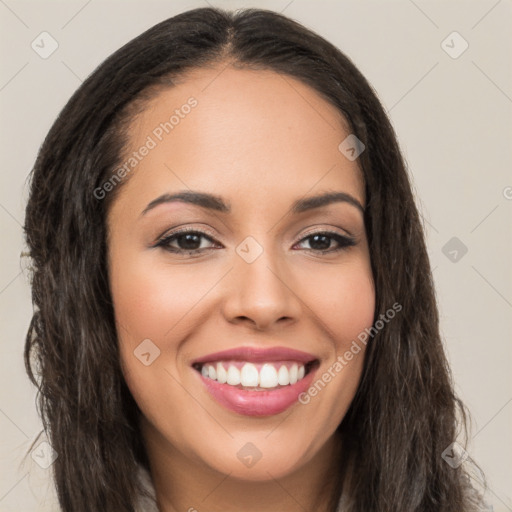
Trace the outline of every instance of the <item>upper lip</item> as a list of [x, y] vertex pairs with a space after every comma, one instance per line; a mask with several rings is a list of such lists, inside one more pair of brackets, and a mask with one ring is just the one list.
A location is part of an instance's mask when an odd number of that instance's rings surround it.
[[235, 348], [209, 354], [196, 359], [192, 361], [191, 365], [224, 360], [233, 360], [253, 362], [288, 361], [297, 361], [305, 364], [318, 359], [312, 354], [285, 347], [259, 348], [246, 346]]

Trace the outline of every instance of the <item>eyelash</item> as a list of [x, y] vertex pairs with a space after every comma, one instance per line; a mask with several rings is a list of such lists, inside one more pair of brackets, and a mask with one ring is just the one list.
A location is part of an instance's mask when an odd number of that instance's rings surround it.
[[[199, 235], [215, 243], [214, 239], [208, 233], [198, 230], [187, 229], [176, 231], [168, 235], [161, 238], [153, 247], [161, 247], [165, 250], [177, 254], [193, 256], [193, 255], [197, 256], [202, 252], [210, 250], [215, 248], [192, 249], [194, 250], [179, 249], [172, 247], [168, 244], [179, 236], [190, 234]], [[314, 249], [307, 249], [305, 251], [323, 254], [332, 253], [336, 253], [356, 245], [356, 240], [352, 237], [341, 235], [339, 233], [330, 231], [320, 231], [316, 232], [310, 233], [296, 243], [300, 243], [316, 235], [326, 235], [330, 238], [334, 239], [339, 245], [337, 248], [324, 250]]]

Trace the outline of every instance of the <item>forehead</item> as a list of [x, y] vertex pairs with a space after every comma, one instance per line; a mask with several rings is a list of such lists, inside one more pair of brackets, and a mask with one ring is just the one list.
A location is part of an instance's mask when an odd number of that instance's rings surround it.
[[160, 92], [148, 102], [130, 125], [129, 142], [125, 159], [145, 146], [150, 147], [138, 161], [130, 177], [126, 192], [150, 199], [156, 194], [179, 188], [203, 189], [225, 195], [230, 192], [243, 194], [251, 190], [251, 197], [264, 199], [270, 193], [288, 193], [294, 197], [303, 195], [314, 188], [343, 190], [355, 196], [364, 204], [364, 183], [357, 162], [350, 161], [339, 151], [338, 146], [350, 133], [348, 124], [338, 110], [319, 95], [315, 90], [294, 78], [271, 71], [242, 69], [223, 64], [215, 67], [196, 69], [182, 76], [175, 85]]

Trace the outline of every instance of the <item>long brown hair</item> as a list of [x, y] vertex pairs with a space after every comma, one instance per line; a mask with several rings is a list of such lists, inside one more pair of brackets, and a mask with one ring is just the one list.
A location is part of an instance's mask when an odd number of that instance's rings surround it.
[[88, 77], [62, 110], [43, 143], [33, 168], [24, 229], [33, 264], [32, 294], [35, 311], [26, 337], [25, 362], [29, 377], [38, 388], [38, 406], [49, 441], [59, 455], [52, 466], [60, 504], [65, 511], [133, 512], [136, 496], [142, 491], [135, 476], [138, 463], [149, 468], [138, 426], [140, 411], [122, 378], [106, 261], [106, 214], [122, 183], [100, 201], [95, 193], [119, 165], [128, 141], [127, 128], [136, 111], [162, 88], [173, 86], [173, 81], [185, 71], [221, 61], [248, 68], [272, 70], [299, 79], [336, 107], [349, 123], [352, 132], [367, 148], [358, 159], [364, 176], [367, 201], [365, 220], [376, 292], [375, 321], [396, 301], [403, 306], [401, 313], [372, 339], [368, 346], [361, 383], [348, 412], [338, 429], [343, 438], [344, 456], [340, 462], [338, 494], [333, 500], [333, 507], [343, 489], [355, 500], [354, 512], [459, 512], [465, 508], [462, 484], [463, 468], [452, 468], [440, 456], [466, 426], [466, 410], [455, 395], [440, 335], [437, 305], [422, 224], [413, 199], [409, 178], [393, 129], [372, 88], [351, 61], [333, 45], [291, 19], [271, 11], [250, 9], [232, 12], [211, 8], [194, 9], [159, 23], [115, 52]]

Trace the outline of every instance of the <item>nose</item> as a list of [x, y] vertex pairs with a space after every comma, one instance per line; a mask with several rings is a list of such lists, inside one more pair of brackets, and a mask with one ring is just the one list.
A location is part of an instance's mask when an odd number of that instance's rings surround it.
[[223, 309], [224, 316], [228, 322], [235, 324], [245, 324], [254, 330], [261, 331], [271, 329], [274, 325], [291, 324], [298, 320], [302, 307], [302, 302], [298, 295], [297, 285], [285, 262], [275, 257], [265, 250], [256, 260], [251, 263], [236, 255], [233, 269], [229, 274], [229, 283], [225, 289], [225, 297]]

